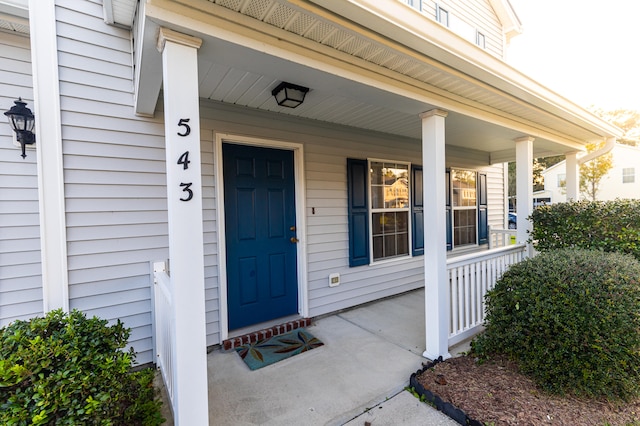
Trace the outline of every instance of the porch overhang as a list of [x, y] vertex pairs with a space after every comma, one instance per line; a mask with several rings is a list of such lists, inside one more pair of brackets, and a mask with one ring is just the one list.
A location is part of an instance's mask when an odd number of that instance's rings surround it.
[[[621, 135], [620, 130], [532, 80], [492, 55], [460, 37], [401, 2], [385, 2], [383, 7], [374, 0], [272, 0], [268, 1], [188, 0], [149, 0], [141, 3], [134, 29], [136, 33], [136, 113], [146, 115], [154, 114], [161, 87], [160, 58], [154, 44], [158, 28], [164, 27], [202, 38], [204, 43], [198, 54], [199, 94], [202, 98], [412, 138], [418, 141], [422, 138], [419, 114], [434, 107], [449, 111], [446, 124], [447, 148], [485, 153], [486, 164], [515, 160], [514, 140], [526, 136], [535, 137], [534, 152], [535, 157], [583, 150], [587, 143]], [[270, 90], [283, 80], [311, 88], [305, 103], [294, 110], [277, 107]]]

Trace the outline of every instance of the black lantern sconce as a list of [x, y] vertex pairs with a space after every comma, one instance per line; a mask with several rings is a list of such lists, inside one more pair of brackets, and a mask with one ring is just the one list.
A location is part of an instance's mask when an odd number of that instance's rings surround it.
[[305, 87], [285, 82], [281, 82], [277, 87], [272, 90], [272, 94], [275, 98], [279, 106], [291, 108], [295, 108], [302, 104], [309, 89]]
[[23, 159], [26, 157], [25, 150], [26, 145], [31, 145], [36, 142], [36, 138], [33, 132], [34, 124], [34, 116], [31, 110], [25, 106], [27, 104], [20, 99], [13, 102], [16, 104], [8, 111], [4, 113], [8, 118], [10, 126], [16, 134], [16, 141], [21, 144], [22, 153], [21, 155]]

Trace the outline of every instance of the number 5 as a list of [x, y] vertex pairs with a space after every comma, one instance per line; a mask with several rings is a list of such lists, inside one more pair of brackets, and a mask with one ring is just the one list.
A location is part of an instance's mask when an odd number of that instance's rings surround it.
[[184, 133], [177, 132], [178, 135], [184, 137], [188, 136], [190, 134], [191, 130], [190, 126], [187, 123], [191, 120], [188, 118], [186, 119], [180, 119], [178, 125], [179, 126], [181, 126], [185, 128]]

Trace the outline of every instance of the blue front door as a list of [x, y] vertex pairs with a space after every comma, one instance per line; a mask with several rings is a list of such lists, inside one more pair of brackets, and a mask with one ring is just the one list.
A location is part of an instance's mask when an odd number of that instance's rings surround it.
[[230, 330], [247, 326], [298, 313], [298, 299], [294, 172], [293, 151], [232, 144], [223, 144], [224, 199], [226, 232], [228, 316]]

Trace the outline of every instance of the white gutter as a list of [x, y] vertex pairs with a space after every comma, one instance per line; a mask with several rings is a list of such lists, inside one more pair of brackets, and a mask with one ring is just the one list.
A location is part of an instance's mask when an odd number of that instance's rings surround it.
[[616, 142], [616, 137], [608, 137], [605, 144], [602, 148], [587, 154], [577, 159], [579, 165], [581, 165], [596, 158], [606, 154], [610, 152], [615, 146]]

